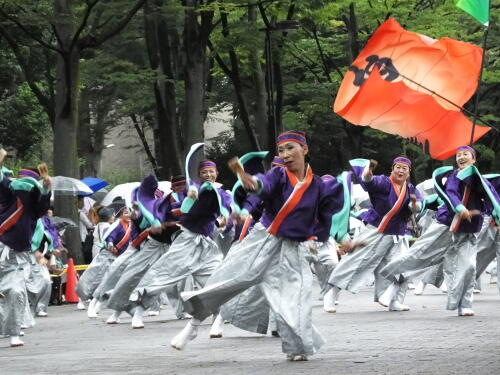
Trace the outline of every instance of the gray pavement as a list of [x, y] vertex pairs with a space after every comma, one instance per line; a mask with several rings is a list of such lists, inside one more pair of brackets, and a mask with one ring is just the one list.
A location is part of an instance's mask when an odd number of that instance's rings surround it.
[[500, 374], [500, 297], [496, 285], [490, 285], [483, 279], [483, 293], [475, 296], [474, 308], [476, 317], [459, 317], [453, 312], [444, 310], [446, 296], [434, 287], [428, 287], [423, 296], [415, 296], [409, 291], [406, 302], [413, 310], [409, 312], [389, 312], [372, 302], [372, 291], [367, 289], [356, 295], [344, 293], [340, 295], [340, 303], [337, 314], [323, 313], [321, 301], [315, 301], [313, 321], [329, 342], [307, 362], [292, 363], [285, 360], [279, 339], [248, 333], [226, 324], [223, 339], [209, 339], [208, 319], [200, 329], [198, 337], [181, 353], [170, 348], [169, 341], [187, 322], [177, 320], [168, 307], [156, 318], [145, 318], [145, 329], [131, 330], [129, 317], [123, 318], [121, 324], [112, 326], [104, 324], [110, 310], [101, 311], [99, 319], [89, 321], [84, 311], [76, 311], [76, 305], [51, 306], [48, 318], [38, 318], [36, 327], [26, 330], [25, 346], [20, 348], [8, 348], [9, 339], [0, 339], [0, 374], [218, 374], [353, 374]]

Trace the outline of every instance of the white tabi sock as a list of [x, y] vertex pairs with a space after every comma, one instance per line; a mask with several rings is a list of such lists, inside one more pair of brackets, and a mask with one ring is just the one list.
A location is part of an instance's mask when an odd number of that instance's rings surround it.
[[97, 313], [98, 315], [101, 309], [102, 305], [102, 304], [99, 300], [96, 299], [95, 308], [96, 315]]
[[330, 313], [336, 313], [336, 306], [335, 308], [336, 301], [336, 297], [338, 293], [339, 292], [335, 293], [335, 288], [332, 288], [324, 295], [323, 302], [324, 311]]
[[386, 290], [379, 298], [378, 300], [379, 304], [385, 307], [388, 307], [395, 296], [398, 290], [398, 288], [395, 283], [392, 283]]
[[107, 319], [106, 323], [109, 324], [116, 324], [120, 323], [120, 319], [121, 311], [114, 310], [111, 316]]
[[20, 340], [19, 336], [11, 336], [10, 339], [10, 346], [13, 347], [23, 346], [24, 344], [25, 343], [21, 340]]
[[180, 350], [184, 349], [189, 340], [193, 340], [197, 335], [198, 328], [201, 322], [200, 320], [192, 318], [186, 325], [182, 331], [173, 338], [171, 342], [171, 346], [175, 349]]
[[219, 313], [216, 318], [211, 327], [210, 334], [210, 338], [221, 338], [223, 335], [223, 331], [224, 321], [221, 315]]
[[417, 295], [422, 295], [425, 288], [427, 284], [424, 281], [420, 281], [417, 285], [414, 291], [414, 294]]
[[97, 318], [97, 314], [95, 309], [97, 301], [98, 300], [94, 298], [89, 304], [88, 306], [87, 313], [88, 318]]
[[394, 300], [394, 301], [391, 302], [389, 306], [389, 311], [410, 311], [410, 307], [407, 306], [402, 304], [399, 302]]
[[85, 310], [86, 308], [85, 303], [79, 298], [78, 304], [77, 305], [77, 309], [80, 310]]
[[132, 327], [133, 329], [137, 329], [144, 328], [143, 319], [144, 309], [141, 305], [137, 306], [132, 319]]

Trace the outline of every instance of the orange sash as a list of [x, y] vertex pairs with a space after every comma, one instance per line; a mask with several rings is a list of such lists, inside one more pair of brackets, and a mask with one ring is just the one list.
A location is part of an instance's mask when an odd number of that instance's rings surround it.
[[288, 178], [294, 189], [289, 197], [282, 207], [269, 227], [268, 232], [274, 235], [276, 235], [282, 223], [289, 214], [290, 214], [300, 201], [303, 195], [312, 183], [313, 177], [312, 169], [308, 166], [305, 179], [299, 182], [297, 177], [286, 168], [285, 169]]
[[131, 234], [132, 226], [131, 224], [123, 221], [121, 221], [121, 224], [122, 226], [125, 231], [125, 233], [122, 239], [121, 240], [116, 246], [117, 249], [121, 249], [129, 239]]
[[0, 235], [2, 235], [12, 227], [20, 218], [23, 215], [24, 211], [24, 207], [20, 199], [18, 197], [17, 200], [17, 207], [15, 211], [0, 225]]
[[390, 179], [391, 183], [398, 198], [391, 210], [385, 214], [380, 223], [377, 229], [378, 233], [383, 233], [387, 227], [390, 221], [394, 216], [398, 212], [402, 205], [406, 194], [407, 187], [407, 183], [405, 182], [401, 189]]
[[134, 247], [138, 247], [142, 242], [144, 240], [148, 237], [149, 233], [149, 228], [141, 232], [134, 240], [131, 244]]

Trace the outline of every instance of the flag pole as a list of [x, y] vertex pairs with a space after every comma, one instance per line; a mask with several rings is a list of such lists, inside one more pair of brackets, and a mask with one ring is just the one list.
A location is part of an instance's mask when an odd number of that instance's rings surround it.
[[[487, 26], [486, 24], [483, 37], [482, 50], [483, 48], [482, 54], [481, 65], [479, 77], [478, 82], [478, 86], [476, 92], [474, 107], [474, 114], [471, 133], [470, 143], [471, 147], [474, 142], [474, 136], [476, 124], [479, 112], [479, 104], [480, 90], [482, 83], [482, 76], [483, 74], [486, 51], [487, 41], [489, 30], [489, 21]], [[488, 0], [488, 14], [490, 14], [491, 4], [491, 0]]]

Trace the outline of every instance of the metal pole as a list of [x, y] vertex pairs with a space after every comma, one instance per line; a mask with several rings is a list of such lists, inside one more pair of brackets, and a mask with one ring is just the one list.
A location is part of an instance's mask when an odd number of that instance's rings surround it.
[[266, 75], [267, 93], [268, 115], [268, 124], [269, 128], [270, 142], [271, 142], [277, 137], [276, 128], [275, 110], [274, 101], [273, 72], [272, 61], [271, 35], [271, 31], [268, 29], [265, 30], [266, 34], [265, 44], [266, 50]]
[[481, 67], [478, 82], [478, 86], [476, 92], [474, 108], [474, 112], [473, 123], [471, 132], [470, 145], [474, 144], [474, 136], [476, 124], [479, 112], [479, 104], [480, 90], [482, 83], [482, 78], [484, 67], [485, 57], [486, 51], [487, 41], [489, 30], [489, 25], [485, 28], [482, 47], [483, 49], [482, 54]]

